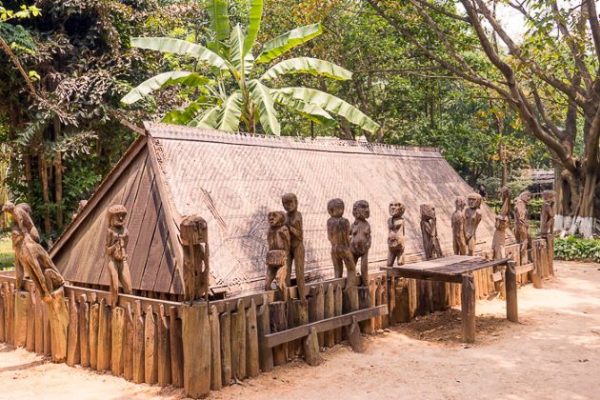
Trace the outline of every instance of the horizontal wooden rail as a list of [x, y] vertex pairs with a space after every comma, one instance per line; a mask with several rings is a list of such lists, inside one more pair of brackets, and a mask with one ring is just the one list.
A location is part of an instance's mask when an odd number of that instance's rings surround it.
[[329, 331], [335, 329], [352, 324], [354, 320], [361, 321], [388, 314], [388, 309], [386, 303], [378, 306], [363, 309], [346, 314], [299, 326], [279, 332], [268, 334], [264, 336], [266, 347], [272, 347], [298, 339], [309, 335], [311, 328], [315, 328], [317, 333]]
[[534, 264], [532, 263], [527, 263], [529, 264], [520, 265], [515, 267], [515, 270], [516, 274], [521, 274], [534, 270]]

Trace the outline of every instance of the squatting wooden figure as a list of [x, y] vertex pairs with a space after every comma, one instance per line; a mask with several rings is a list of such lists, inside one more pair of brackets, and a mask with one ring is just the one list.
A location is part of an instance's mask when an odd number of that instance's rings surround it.
[[369, 222], [367, 220], [370, 215], [369, 203], [364, 200], [359, 200], [353, 204], [353, 215], [355, 219], [351, 227], [350, 249], [353, 255], [355, 264], [357, 264], [360, 258], [361, 264], [361, 286], [369, 286], [368, 261], [368, 253], [371, 246], [371, 230]]
[[208, 229], [206, 221], [202, 217], [195, 215], [184, 217], [180, 225], [180, 235], [183, 248], [183, 275], [184, 297], [184, 301], [192, 301], [204, 298], [208, 301], [209, 287], [209, 258]]
[[132, 294], [131, 277], [128, 263], [127, 248], [129, 237], [128, 229], [124, 226], [127, 213], [127, 209], [122, 205], [114, 205], [108, 208], [107, 214], [108, 222], [108, 226], [106, 238], [106, 254], [109, 259], [108, 265], [110, 277], [110, 305], [117, 305], [119, 284], [121, 284], [124, 293], [128, 294]]
[[437, 233], [436, 217], [434, 205], [430, 204], [423, 204], [420, 206], [421, 224], [420, 222], [421, 228], [425, 255], [427, 260], [428, 259], [438, 258], [443, 256]]
[[304, 274], [305, 252], [303, 237], [303, 222], [301, 213], [297, 210], [298, 206], [297, 196], [292, 193], [287, 193], [282, 196], [282, 204], [286, 212], [286, 219], [285, 223], [290, 232], [291, 240], [291, 244], [290, 251], [287, 258], [287, 286], [291, 285], [292, 262], [294, 265], [299, 299], [304, 299], [306, 295], [305, 288]]
[[474, 255], [476, 243], [476, 232], [482, 217], [481, 213], [479, 209], [481, 205], [481, 196], [477, 193], [472, 193], [467, 196], [467, 203], [468, 207], [465, 211], [465, 237], [467, 245], [467, 251], [468, 255]]
[[265, 285], [265, 290], [271, 290], [273, 281], [276, 279], [277, 287], [280, 291], [284, 300], [287, 300], [287, 271], [288, 257], [291, 247], [291, 237], [289, 228], [285, 225], [286, 217], [284, 213], [279, 211], [272, 211], [268, 213], [268, 221], [270, 226], [267, 237], [268, 249], [266, 258], [267, 270]]
[[528, 262], [528, 251], [531, 247], [531, 243], [529, 233], [529, 223], [527, 207], [528, 202], [530, 201], [532, 196], [529, 191], [525, 191], [520, 194], [515, 203], [514, 213], [515, 215], [515, 238], [520, 245], [521, 261], [524, 264]]
[[356, 286], [356, 268], [353, 255], [350, 249], [350, 237], [351, 231], [349, 221], [343, 215], [345, 206], [343, 200], [336, 198], [329, 201], [327, 205], [327, 209], [330, 216], [327, 222], [327, 226], [328, 238], [332, 246], [331, 253], [334, 272], [336, 278], [341, 278], [343, 274], [343, 268], [346, 267], [347, 273], [347, 286]]
[[387, 220], [388, 230], [388, 251], [387, 266], [391, 268], [396, 260], [398, 266], [403, 264], [403, 255], [405, 248], [405, 222], [403, 216], [405, 211], [405, 207], [400, 201], [392, 201], [389, 205], [389, 212], [391, 217]]
[[454, 254], [461, 255], [467, 255], [467, 246], [465, 234], [465, 215], [464, 211], [465, 205], [465, 201], [464, 197], [460, 196], [455, 199], [455, 210], [451, 217], [451, 224], [453, 239], [453, 246]]

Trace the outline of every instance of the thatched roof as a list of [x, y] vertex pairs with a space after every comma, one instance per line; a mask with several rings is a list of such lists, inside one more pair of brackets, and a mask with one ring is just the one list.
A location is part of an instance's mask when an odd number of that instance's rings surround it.
[[[169, 293], [181, 293], [181, 281], [178, 266], [182, 265], [177, 225], [185, 215], [198, 214], [208, 221], [212, 283], [211, 288], [225, 288], [230, 293], [260, 288], [264, 277], [268, 210], [282, 210], [280, 195], [289, 192], [296, 192], [304, 221], [307, 273], [311, 279], [331, 277], [333, 273], [326, 231], [327, 212], [326, 205], [329, 199], [340, 196], [346, 204], [346, 217], [352, 221], [351, 209], [354, 202], [362, 199], [370, 202], [373, 244], [370, 253], [371, 267], [375, 272], [387, 257], [387, 221], [389, 200], [398, 199], [406, 204], [407, 259], [420, 259], [423, 251], [419, 223], [419, 204], [432, 202], [437, 208], [439, 235], [443, 249], [449, 254], [451, 250], [450, 218], [456, 196], [469, 194], [471, 189], [434, 148], [410, 148], [333, 140], [319, 140], [225, 134], [217, 131], [147, 123], [147, 136], [139, 139], [100, 187], [87, 206], [52, 249], [52, 255], [66, 279], [81, 283], [108, 284], [103, 247], [106, 224], [105, 211], [110, 204], [123, 203], [129, 209], [128, 226], [131, 238], [128, 250], [135, 289]], [[488, 249], [493, 231], [494, 217], [488, 207], [482, 206], [483, 219], [478, 232], [479, 247]]]

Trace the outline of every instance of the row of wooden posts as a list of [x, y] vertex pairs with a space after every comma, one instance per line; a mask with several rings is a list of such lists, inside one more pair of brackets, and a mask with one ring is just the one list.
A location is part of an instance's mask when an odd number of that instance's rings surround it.
[[[59, 343], [53, 343], [47, 309], [31, 284], [26, 292], [15, 290], [13, 276], [0, 275], [0, 341], [43, 355], [51, 356], [55, 362], [65, 362], [71, 366], [79, 365], [124, 378], [133, 382], [184, 387], [187, 395], [198, 398], [232, 383], [256, 376], [303, 354], [303, 340], [297, 339], [269, 348], [265, 336], [354, 311], [344, 292], [345, 279], [336, 279], [308, 285], [309, 295], [307, 300], [274, 301], [273, 291], [232, 299], [189, 304], [122, 295], [118, 306], [111, 307], [107, 304], [108, 292], [70, 286], [65, 287], [69, 311], [69, 319], [66, 348]], [[386, 305], [390, 312], [359, 323], [363, 333], [374, 333], [396, 323], [410, 321], [413, 317], [460, 304], [460, 285], [389, 277], [374, 273], [368, 288], [359, 288], [359, 309]], [[540, 278], [553, 275], [552, 258], [545, 240], [537, 240], [533, 242], [532, 260]], [[475, 272], [476, 296], [482, 300], [498, 290], [492, 269]], [[345, 339], [346, 331], [339, 328], [317, 334], [319, 349], [331, 347]], [[519, 246], [514, 244], [514, 249], [508, 246], [505, 253], [513, 255], [519, 266]], [[525, 274], [517, 279], [526, 284], [530, 279]]]

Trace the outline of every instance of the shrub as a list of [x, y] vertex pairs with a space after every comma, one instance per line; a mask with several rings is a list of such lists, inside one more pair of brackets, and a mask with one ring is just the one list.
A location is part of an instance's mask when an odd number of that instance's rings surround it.
[[563, 239], [561, 238], [555, 240], [554, 247], [554, 251], [555, 259], [600, 262], [600, 240], [596, 239], [584, 239], [571, 236]]

